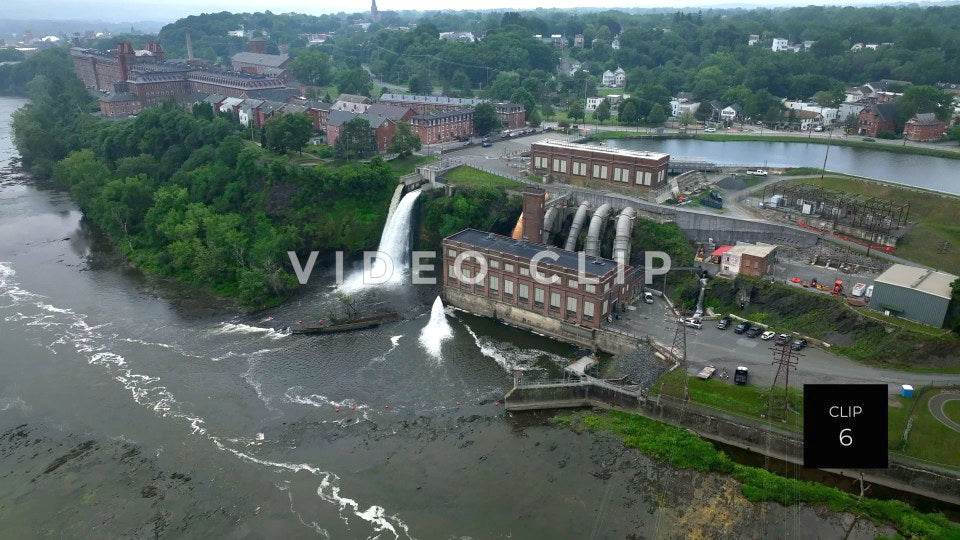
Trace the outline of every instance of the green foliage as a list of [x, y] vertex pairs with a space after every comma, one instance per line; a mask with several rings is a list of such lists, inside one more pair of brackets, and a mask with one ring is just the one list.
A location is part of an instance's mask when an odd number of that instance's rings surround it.
[[666, 121], [667, 117], [663, 107], [659, 104], [655, 104], [651, 109], [650, 113], [647, 117], [647, 124], [654, 126], [662, 126]]
[[597, 107], [594, 113], [594, 118], [601, 124], [605, 121], [610, 118], [610, 107], [609, 103], [607, 99], [603, 99]]
[[412, 75], [409, 80], [408, 85], [410, 93], [421, 95], [431, 95], [433, 91], [433, 85], [431, 81], [429, 73], [425, 71], [421, 71]]
[[345, 124], [337, 138], [334, 144], [334, 151], [337, 157], [348, 159], [356, 159], [371, 156], [375, 154], [377, 149], [373, 133], [369, 122], [365, 119], [361, 117], [355, 117]]
[[585, 112], [584, 103], [578, 100], [573, 103], [570, 107], [567, 112], [567, 116], [572, 120], [583, 120], [585, 117]]
[[398, 123], [396, 131], [389, 148], [389, 151], [398, 154], [402, 157], [409, 156], [415, 151], [421, 150], [421, 140], [418, 134], [413, 133], [410, 126], [407, 122], [402, 121]]
[[319, 50], [311, 48], [301, 52], [290, 62], [289, 69], [292, 74], [301, 82], [308, 85], [317, 86], [325, 86], [331, 83], [332, 79], [332, 70], [330, 61], [328, 55]]
[[372, 90], [373, 82], [368, 73], [362, 67], [358, 67], [351, 69], [343, 69], [335, 80], [338, 88], [341, 93], [370, 96]]
[[901, 107], [899, 113], [901, 123], [904, 123], [918, 113], [934, 113], [941, 120], [947, 120], [951, 117], [953, 110], [953, 95], [941, 90], [935, 86], [913, 85], [903, 89], [903, 95], [900, 99]]
[[487, 103], [483, 103], [476, 106], [474, 110], [474, 126], [478, 134], [482, 136], [486, 135], [493, 131], [499, 130], [501, 126], [501, 121], [493, 106]]
[[729, 456], [689, 431], [638, 415], [619, 411], [610, 411], [601, 414], [583, 413], [572, 416], [558, 418], [555, 423], [577, 429], [584, 428], [592, 431], [612, 434], [624, 444], [678, 468], [729, 474], [740, 482], [743, 495], [751, 501], [774, 501], [784, 505], [801, 504], [823, 505], [836, 512], [850, 512], [878, 523], [886, 523], [896, 527], [899, 532], [909, 537], [932, 538], [960, 538], [960, 529], [942, 514], [922, 513], [898, 500], [861, 499], [853, 495], [825, 485], [781, 476], [764, 469], [735, 463]]
[[521, 202], [519, 197], [508, 195], [503, 188], [482, 186], [480, 187], [457, 187], [451, 196], [434, 198], [422, 202], [421, 246], [436, 248], [442, 238], [466, 228], [472, 228], [504, 234], [509, 234], [521, 214]]
[[313, 133], [313, 120], [305, 114], [276, 114], [267, 120], [264, 127], [268, 147], [278, 153], [284, 153], [288, 150], [301, 151], [304, 145], [306, 145]]

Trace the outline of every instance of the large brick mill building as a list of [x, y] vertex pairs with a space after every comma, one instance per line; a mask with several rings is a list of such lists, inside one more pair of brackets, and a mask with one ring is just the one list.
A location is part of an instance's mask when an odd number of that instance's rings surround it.
[[549, 176], [553, 179], [581, 185], [597, 182], [607, 184], [639, 188], [655, 188], [666, 180], [669, 163], [669, 155], [664, 153], [629, 150], [573, 143], [557, 140], [547, 140], [533, 143], [531, 149], [530, 170], [532, 174]]

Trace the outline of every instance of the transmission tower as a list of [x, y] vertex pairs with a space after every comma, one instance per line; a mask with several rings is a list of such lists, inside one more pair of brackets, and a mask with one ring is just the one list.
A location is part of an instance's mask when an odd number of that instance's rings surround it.
[[[771, 348], [773, 355], [773, 365], [777, 365], [777, 370], [770, 391], [768, 405], [771, 418], [774, 412], [782, 412], [785, 422], [790, 410], [789, 393], [789, 372], [796, 369], [801, 355], [792, 350], [790, 342], [789, 341]], [[775, 391], [782, 376], [783, 386], [783, 402], [781, 407], [777, 400]]]

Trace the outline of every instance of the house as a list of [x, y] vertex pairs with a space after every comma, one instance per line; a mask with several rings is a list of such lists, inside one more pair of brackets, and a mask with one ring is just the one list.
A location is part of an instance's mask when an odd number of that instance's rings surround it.
[[869, 102], [865, 100], [861, 101], [841, 103], [838, 108], [838, 121], [843, 122], [851, 115], [855, 116], [855, 117], [859, 115], [860, 111], [869, 106]]
[[772, 51], [777, 52], [792, 50], [789, 43], [789, 40], [784, 38], [773, 38], [771, 49]]
[[864, 48], [864, 44], [858, 42], [851, 46], [850, 51], [852, 52], [856, 52], [861, 50]]
[[611, 48], [614, 50], [619, 50], [621, 47], [620, 42], [618, 37], [613, 38], [613, 39], [611, 43]]
[[257, 113], [258, 108], [265, 102], [262, 100], [249, 98], [244, 100], [239, 104], [237, 106], [237, 115], [239, 123], [244, 126], [256, 125]]
[[798, 128], [802, 131], [808, 131], [815, 127], [824, 125], [824, 117], [818, 112], [813, 110], [793, 109], [789, 109], [783, 112], [784, 118], [788, 120], [792, 117]]
[[383, 116], [395, 122], [408, 121], [418, 113], [415, 110], [409, 107], [388, 104], [386, 103], [376, 103], [367, 108], [366, 113], [370, 115]]
[[721, 253], [721, 273], [735, 275], [742, 275], [754, 277], [762, 277], [771, 271], [776, 261], [775, 253], [778, 246], [764, 243], [751, 244], [747, 243], [739, 243]]
[[686, 92], [680, 92], [670, 101], [671, 111], [671, 116], [675, 118], [680, 118], [685, 113], [695, 114], [699, 107], [700, 103], [698, 102], [694, 102], [692, 93]]
[[334, 146], [345, 125], [355, 118], [364, 118], [370, 125], [370, 134], [374, 141], [378, 152], [386, 152], [396, 132], [396, 123], [389, 119], [381, 116], [374, 116], [364, 113], [359, 113], [342, 110], [331, 110], [327, 121], [326, 136], [328, 146]]
[[881, 132], [897, 132], [897, 117], [900, 107], [899, 101], [884, 103], [873, 103], [861, 110], [858, 116], [857, 134], [874, 138]]
[[585, 111], [590, 112], [594, 112], [599, 106], [606, 97], [600, 96], [602, 97], [591, 97], [587, 98], [585, 107]]
[[444, 40], [463, 43], [472, 43], [477, 40], [472, 32], [464, 31], [452, 31], [450, 32], [443, 32], [439, 33], [439, 39]]
[[904, 87], [913, 85], [908, 81], [899, 80], [881, 79], [881, 80], [869, 82], [864, 85], [865, 87], [869, 88], [872, 93], [869, 97], [876, 97], [876, 94], [881, 93], [895, 93], [902, 90]]
[[266, 100], [262, 102], [260, 106], [257, 109], [256, 120], [256, 125], [261, 126], [265, 125], [266, 121], [282, 109], [287, 104], [284, 102]]
[[952, 294], [951, 285], [959, 276], [933, 270], [900, 264], [894, 264], [874, 280], [874, 290], [869, 303], [870, 308], [891, 315], [900, 317], [938, 328], [943, 326]]
[[945, 92], [955, 95], [960, 95], [960, 83], [948, 83], [938, 82], [936, 85], [939, 89]]
[[752, 34], [748, 36], [748, 46], [752, 46], [757, 44], [760, 40], [760, 36]]
[[474, 110], [465, 108], [456, 110], [442, 111], [432, 111], [410, 117], [410, 124], [412, 131], [418, 135], [424, 144], [434, 144], [457, 140], [458, 138], [474, 136]]
[[584, 46], [584, 38], [583, 34], [576, 34], [574, 38], [574, 47], [583, 48]]
[[365, 96], [346, 94], [341, 94], [334, 103], [332, 107], [333, 110], [347, 111], [357, 113], [364, 113], [373, 103], [371, 99]]
[[849, 87], [845, 89], [845, 102], [856, 102], [870, 98], [873, 96], [873, 90], [869, 87], [865, 85], [861, 86]]
[[616, 71], [606, 70], [602, 76], [602, 86], [609, 87], [621, 87], [625, 86], [626, 73], [622, 68], [618, 67]]
[[801, 111], [817, 112], [822, 117], [820, 121], [822, 125], [826, 126], [835, 124], [839, 117], [839, 109], [831, 107], [823, 106], [817, 103], [786, 100], [783, 103], [786, 108]]
[[551, 42], [554, 47], [560, 49], [564, 48], [567, 44], [566, 38], [560, 34], [554, 34], [549, 37]]
[[948, 123], [938, 119], [934, 113], [918, 113], [905, 123], [904, 135], [907, 140], [926, 142], [933, 141], [937, 141], [943, 138], [948, 128]]
[[735, 122], [741, 119], [741, 106], [738, 104], [732, 104], [720, 110], [720, 116], [721, 120], [731, 122]]

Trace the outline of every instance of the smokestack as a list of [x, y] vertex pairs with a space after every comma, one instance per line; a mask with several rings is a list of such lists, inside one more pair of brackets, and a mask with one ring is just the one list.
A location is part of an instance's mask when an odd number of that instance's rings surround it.
[[188, 61], [194, 60], [191, 37], [188, 31], [185, 35], [186, 42], [187, 56]]
[[536, 187], [528, 187], [523, 192], [523, 225], [522, 238], [527, 241], [536, 243], [541, 241], [544, 221], [546, 193], [542, 188]]

